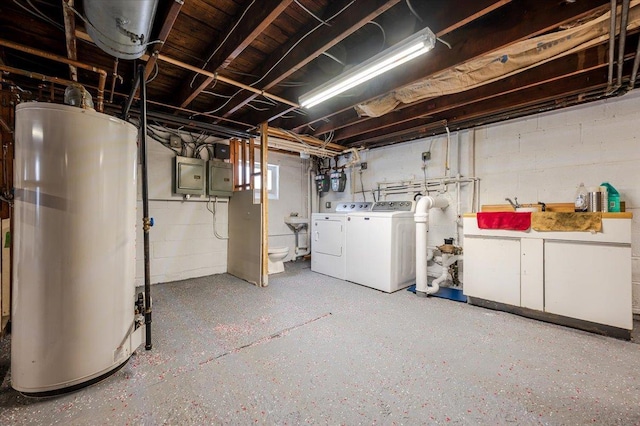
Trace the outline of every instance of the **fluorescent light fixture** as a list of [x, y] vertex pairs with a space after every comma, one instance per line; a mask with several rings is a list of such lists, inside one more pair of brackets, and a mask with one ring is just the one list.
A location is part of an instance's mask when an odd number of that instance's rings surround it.
[[301, 96], [298, 101], [302, 107], [310, 108], [322, 102], [346, 91], [379, 75], [415, 58], [434, 48], [436, 37], [428, 27], [420, 31], [340, 75], [336, 77], [317, 88]]

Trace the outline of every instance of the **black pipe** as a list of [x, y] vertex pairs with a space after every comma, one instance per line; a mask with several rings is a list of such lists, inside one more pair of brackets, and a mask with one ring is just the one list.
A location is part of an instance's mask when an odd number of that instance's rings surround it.
[[[151, 331], [152, 314], [151, 299], [150, 270], [150, 264], [149, 249], [150, 243], [149, 232], [152, 225], [149, 216], [148, 178], [147, 161], [147, 121], [145, 67], [144, 65], [139, 65], [138, 70], [139, 71], [137, 81], [134, 85], [135, 88], [127, 103], [129, 107], [137, 86], [140, 85], [140, 141], [141, 145], [140, 149], [141, 159], [142, 185], [143, 223], [144, 249], [144, 280], [145, 302], [145, 325], [146, 329], [145, 346], [146, 350], [152, 350]], [[127, 106], [126, 114], [129, 108]]]
[[145, 77], [143, 74], [142, 77], [139, 76], [135, 78], [129, 95], [126, 102], [123, 106], [121, 118], [126, 121], [128, 117], [129, 111], [133, 102], [136, 93], [141, 82], [143, 86], [146, 86]]

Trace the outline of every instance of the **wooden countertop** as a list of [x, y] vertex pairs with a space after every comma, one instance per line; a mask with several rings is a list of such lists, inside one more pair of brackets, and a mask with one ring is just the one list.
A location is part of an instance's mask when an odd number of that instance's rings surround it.
[[[605, 219], [632, 219], [633, 215], [631, 212], [602, 212], [602, 218]], [[465, 213], [464, 212], [463, 217], [476, 217], [476, 213]], [[500, 210], [503, 211], [514, 211], [512, 210]], [[487, 210], [483, 210], [484, 213]], [[493, 210], [488, 210], [491, 211]]]

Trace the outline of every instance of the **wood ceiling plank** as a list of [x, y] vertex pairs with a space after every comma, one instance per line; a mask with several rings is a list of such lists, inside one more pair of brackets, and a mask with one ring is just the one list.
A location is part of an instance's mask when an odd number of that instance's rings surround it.
[[[265, 90], [270, 89], [310, 62], [323, 52], [334, 46], [364, 25], [397, 4], [401, 0], [378, 0], [365, 2], [352, 9], [347, 9], [332, 21], [330, 26], [325, 26], [314, 20], [313, 22], [303, 28], [298, 34], [272, 54], [256, 74], [261, 76], [260, 86]], [[254, 94], [239, 96], [237, 101], [231, 102], [222, 113], [223, 116], [229, 116], [237, 111], [247, 103], [256, 98]], [[337, 2], [333, 2], [324, 19], [327, 19], [342, 10], [351, 6], [351, 0], [341, 0]]]
[[[251, 5], [248, 11], [240, 19], [237, 26], [228, 29], [229, 33], [229, 37], [221, 44], [221, 40], [216, 40], [208, 49], [210, 58], [204, 69], [213, 71], [226, 68], [243, 50], [247, 48], [256, 37], [261, 33], [294, 1], [292, 0], [265, 0], [263, 1], [257, 1]], [[209, 77], [194, 90], [189, 87], [189, 83], [185, 82], [182, 89], [179, 93], [188, 93], [180, 103], [181, 108], [187, 105], [213, 82], [213, 78]]]
[[[448, 32], [461, 27], [461, 23], [468, 24], [472, 18], [478, 19], [492, 12], [508, 3], [508, 1], [482, 0], [474, 2], [465, 2], [456, 5], [453, 10], [445, 4], [441, 7], [432, 7], [430, 12], [426, 17], [420, 28], [421, 29], [428, 26], [441, 37], [449, 33]], [[309, 121], [302, 119], [297, 119], [291, 127], [299, 129], [306, 124], [311, 124], [315, 121], [323, 119], [329, 113], [325, 112], [320, 114], [316, 112], [310, 111], [312, 118], [319, 114], [319, 117], [313, 121]], [[288, 108], [282, 106], [275, 109], [271, 115], [267, 113], [261, 114], [258, 119], [264, 121], [271, 121], [275, 118], [283, 114]], [[298, 90], [291, 90], [281, 96], [296, 100], [300, 94]], [[302, 67], [291, 64], [286, 64], [292, 72]], [[364, 20], [363, 26], [369, 20]], [[285, 77], [292, 73], [288, 72]], [[276, 83], [282, 80], [280, 78]]]
[[333, 140], [337, 142], [357, 137], [368, 138], [384, 129], [394, 126], [399, 126], [421, 117], [429, 116], [463, 106], [503, 96], [512, 92], [535, 86], [547, 84], [556, 80], [597, 69], [606, 67], [607, 63], [605, 54], [607, 46], [601, 45], [575, 55], [557, 59], [553, 61], [495, 82], [462, 92], [430, 99], [408, 105], [404, 108], [396, 110], [376, 119], [369, 119], [349, 125], [335, 132]]
[[[325, 123], [315, 130], [314, 136], [318, 137], [330, 131], [334, 131], [334, 141], [352, 138], [359, 135], [381, 130], [389, 126], [402, 123], [425, 114], [431, 114], [464, 105], [499, 96], [521, 88], [525, 88], [608, 65], [606, 57], [607, 46], [599, 45], [570, 56], [559, 58], [550, 62], [483, 86], [458, 93], [430, 99], [410, 104], [401, 105], [395, 110], [379, 118], [365, 117], [357, 117], [355, 111], [340, 116], [340, 126], [335, 126], [335, 119], [329, 124]], [[626, 59], [633, 57], [638, 38], [636, 34], [630, 38], [626, 44]]]
[[157, 54], [160, 53], [174, 25], [182, 7], [183, 2], [176, 1], [174, 0], [169, 9], [165, 17], [159, 33], [156, 39], [163, 42], [160, 44], [154, 44], [150, 57], [145, 67], [145, 78], [148, 79], [155, 67], [157, 59]]
[[522, 40], [554, 29], [564, 23], [592, 13], [595, 9], [602, 10], [608, 8], [609, 2], [602, 0], [584, 0], [570, 4], [563, 2], [531, 0], [523, 0], [510, 3], [490, 14], [450, 34], [447, 41], [452, 45], [452, 50], [441, 44], [436, 44], [436, 48], [427, 54], [415, 59], [409, 66], [396, 68], [370, 82], [364, 92], [360, 96], [335, 98], [308, 111], [309, 116], [292, 121], [291, 128], [298, 130], [308, 124], [312, 124], [319, 120], [323, 120], [351, 108], [355, 105], [385, 94], [399, 87], [405, 86], [433, 74]]
[[419, 131], [421, 127], [428, 126], [435, 121], [446, 120], [450, 127], [460, 123], [505, 112], [510, 110], [515, 111], [519, 109], [536, 106], [547, 102], [582, 94], [594, 90], [605, 90], [607, 85], [607, 76], [599, 67], [590, 71], [555, 80], [546, 84], [536, 85], [519, 90], [515, 90], [507, 94], [450, 110], [443, 113], [401, 124], [396, 127], [387, 128], [384, 136], [374, 133], [367, 138], [362, 135], [351, 139], [343, 140], [342, 144], [346, 146], [367, 146], [371, 143], [387, 140], [402, 136], [406, 136], [414, 132]]

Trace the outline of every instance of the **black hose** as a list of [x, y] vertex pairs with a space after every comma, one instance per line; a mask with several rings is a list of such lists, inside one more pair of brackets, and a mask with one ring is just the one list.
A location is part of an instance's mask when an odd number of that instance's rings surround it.
[[152, 350], [151, 329], [152, 316], [151, 297], [150, 272], [150, 242], [149, 233], [151, 225], [149, 214], [148, 180], [147, 159], [147, 118], [145, 69], [145, 65], [139, 65], [138, 70], [138, 82], [134, 86], [140, 85], [140, 141], [141, 145], [140, 149], [141, 159], [142, 185], [143, 223], [144, 251], [144, 280], [145, 302], [145, 326], [146, 330], [145, 339], [145, 350]]

